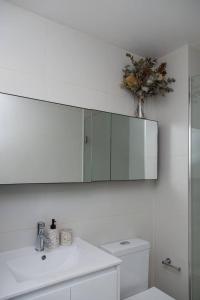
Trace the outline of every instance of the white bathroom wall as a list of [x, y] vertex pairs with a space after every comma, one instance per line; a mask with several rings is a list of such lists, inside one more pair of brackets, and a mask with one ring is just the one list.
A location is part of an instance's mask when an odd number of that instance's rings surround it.
[[0, 0], [0, 35], [1, 39], [0, 48], [0, 90], [5, 92], [42, 99], [50, 101], [69, 104], [83, 107], [92, 108], [121, 113], [133, 115], [133, 102], [129, 94], [120, 87], [122, 74], [121, 70], [128, 61], [125, 55], [126, 51], [80, 32], [55, 23], [19, 8], [8, 4], [6, 1]]
[[200, 45], [192, 46], [192, 44], [189, 48], [189, 68], [190, 76], [192, 76], [199, 75], [200, 73]]
[[[163, 98], [158, 99], [156, 108], [159, 125], [159, 177], [156, 194], [155, 213], [155, 268], [156, 266], [155, 278], [156, 285], [178, 300], [188, 300], [188, 98], [189, 100], [188, 80], [189, 72], [188, 47], [185, 46], [159, 60], [167, 62], [169, 75], [177, 79], [174, 88], [174, 92]], [[171, 258], [173, 263], [182, 268], [181, 274], [163, 267], [161, 261], [167, 257]]]
[[[82, 184], [63, 184], [0, 186], [0, 251], [34, 244], [36, 222], [41, 219], [49, 223], [51, 217], [55, 217], [58, 221], [59, 227], [66, 226], [71, 226], [76, 234], [97, 244], [118, 239], [139, 236], [150, 241], [152, 245], [156, 269], [156, 285], [172, 295], [178, 300], [188, 300], [188, 283], [187, 254], [188, 244], [187, 169], [188, 153], [187, 149], [188, 97], [188, 50], [186, 46], [161, 59], [167, 61], [169, 73], [177, 79], [174, 93], [155, 102], [149, 101], [145, 108], [146, 114], [149, 118], [155, 118], [156, 114], [160, 124], [159, 181], [122, 182]], [[87, 35], [47, 20], [0, 0], [0, 91], [56, 102], [132, 115], [134, 111], [133, 102], [129, 94], [120, 88], [121, 74], [120, 70], [127, 62], [125, 55], [126, 51]], [[177, 274], [162, 268], [161, 259], [170, 256], [176, 265], [182, 266], [182, 274]], [[153, 283], [153, 269], [151, 267]]]
[[[132, 99], [128, 93], [120, 88], [121, 75], [121, 69], [127, 62], [125, 55], [126, 51], [82, 33], [52, 22], [2, 1], [0, 1], [0, 91], [10, 93], [52, 101], [132, 115], [134, 111]], [[94, 243], [99, 244], [115, 240], [137, 236], [149, 240], [153, 246], [153, 209], [155, 182], [129, 182], [78, 184], [61, 184], [0, 186], [0, 251], [21, 247], [34, 244], [36, 229], [36, 221], [43, 220], [48, 223], [52, 217], [57, 219], [59, 227], [66, 226], [72, 227], [76, 234]], [[145, 109], [148, 115], [152, 116], [148, 111], [151, 107]]]

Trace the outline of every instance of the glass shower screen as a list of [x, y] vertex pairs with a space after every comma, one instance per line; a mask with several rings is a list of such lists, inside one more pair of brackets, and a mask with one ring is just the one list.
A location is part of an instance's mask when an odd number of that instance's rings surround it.
[[191, 256], [191, 300], [200, 300], [200, 75], [191, 77], [191, 141], [191, 153], [190, 157], [191, 173], [190, 179], [191, 187], [191, 226]]

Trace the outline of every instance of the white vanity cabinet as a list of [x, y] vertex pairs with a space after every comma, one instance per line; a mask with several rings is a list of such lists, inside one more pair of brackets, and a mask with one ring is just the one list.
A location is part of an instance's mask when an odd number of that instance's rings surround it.
[[49, 291], [42, 293], [44, 294], [39, 295], [35, 297], [33, 296], [32, 298], [28, 298], [28, 299], [37, 300], [59, 300], [57, 299], [62, 300], [70, 300], [70, 290], [66, 289], [60, 289], [62, 290], [58, 290], [53, 292], [52, 291], [48, 292]]
[[78, 283], [71, 287], [71, 300], [117, 300], [117, 292], [118, 294], [117, 287], [117, 272], [115, 271], [109, 271], [111, 272], [104, 273], [101, 275], [94, 276], [83, 281]]
[[41, 290], [26, 294], [25, 295], [13, 298], [13, 299], [20, 300], [70, 300], [70, 288], [63, 287], [59, 287], [59, 285], [55, 287], [44, 288], [46, 289]]
[[36, 291], [20, 296], [12, 298], [14, 300], [103, 300], [119, 300], [119, 268], [111, 268], [106, 270], [87, 275], [73, 280], [60, 283], [56, 284], [57, 285], [47, 287], [40, 290]]

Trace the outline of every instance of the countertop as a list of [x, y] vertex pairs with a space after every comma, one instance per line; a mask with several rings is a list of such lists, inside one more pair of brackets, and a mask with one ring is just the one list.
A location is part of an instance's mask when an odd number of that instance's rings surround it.
[[[0, 253], [0, 300], [10, 299], [10, 298], [25, 294], [54, 284], [73, 279], [119, 265], [122, 261], [116, 257], [115, 257], [79, 238], [76, 238], [74, 242], [71, 246], [63, 246], [67, 249], [71, 248], [72, 251], [76, 251], [78, 254], [78, 260], [76, 264], [68, 269], [67, 268], [49, 275], [27, 280], [21, 281], [17, 281], [17, 280], [12, 272], [9, 267], [9, 261], [27, 255], [34, 255], [35, 251], [34, 247], [28, 247], [24, 248]], [[41, 256], [47, 252], [40, 252], [39, 254], [35, 254]], [[56, 248], [50, 251], [58, 251]], [[62, 245], [62, 250], [64, 249]]]

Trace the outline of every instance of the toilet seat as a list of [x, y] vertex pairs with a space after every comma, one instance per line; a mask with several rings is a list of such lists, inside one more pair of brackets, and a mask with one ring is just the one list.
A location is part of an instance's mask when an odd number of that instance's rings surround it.
[[175, 300], [175, 299], [162, 292], [162, 291], [154, 287], [143, 292], [131, 297], [124, 299], [125, 300]]

